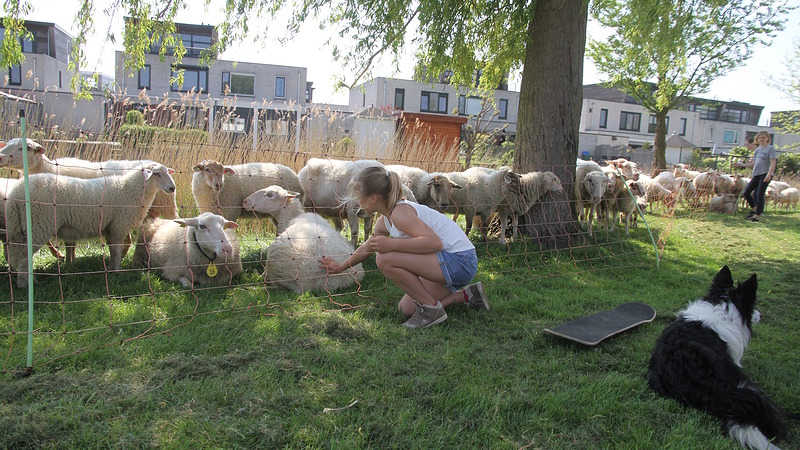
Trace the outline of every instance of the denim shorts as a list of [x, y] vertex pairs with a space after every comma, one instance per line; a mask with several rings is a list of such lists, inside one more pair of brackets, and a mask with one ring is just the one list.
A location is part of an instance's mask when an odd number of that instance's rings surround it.
[[468, 284], [474, 277], [477, 272], [478, 262], [476, 251], [472, 249], [466, 251], [451, 253], [444, 251], [437, 252], [437, 256], [440, 264], [445, 281], [445, 285], [451, 292], [455, 292]]

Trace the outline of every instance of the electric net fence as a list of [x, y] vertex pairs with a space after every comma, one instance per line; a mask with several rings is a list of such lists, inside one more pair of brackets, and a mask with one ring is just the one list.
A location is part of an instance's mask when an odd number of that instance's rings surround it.
[[[40, 214], [32, 218], [34, 225], [47, 228], [53, 250], [49, 252], [44, 244], [33, 256], [33, 290], [17, 284], [19, 272], [27, 272], [27, 267], [11, 267], [5, 253], [0, 260], [0, 370], [6, 372], [32, 366], [46, 366], [100, 348], [118, 346], [132, 340], [179, 333], [199, 318], [239, 315], [259, 317], [287, 314], [297, 302], [317, 302], [323, 311], [344, 311], [375, 305], [391, 308], [400, 294], [369, 260], [364, 263], [364, 277], [334, 291], [323, 280], [321, 289], [300, 293], [280, 287], [282, 280], [264, 276], [269, 250], [276, 238], [275, 222], [266, 217], [239, 216], [234, 233], [240, 247], [242, 273], [221, 284], [185, 286], [162, 277], [163, 266], [132, 267], [132, 260], [141, 230], [133, 226], [128, 249], [119, 269], [114, 269], [110, 256], [110, 244], [101, 238], [105, 230], [97, 229], [92, 239], [75, 241], [75, 258], [68, 262], [60, 256], [64, 242], [71, 243], [73, 226], [102, 226], [82, 223], [82, 216], [110, 210], [110, 192], [95, 203], [77, 196], [67, 210], [55, 200], [43, 203]], [[571, 193], [578, 186], [571, 180], [559, 180], [560, 188], [544, 192], [520, 218], [515, 237], [510, 226], [502, 244], [497, 216], [477, 216], [470, 237], [477, 250], [480, 263], [476, 279], [487, 283], [500, 278], [522, 284], [567, 273], [576, 278], [586, 273], [619, 271], [657, 265], [676, 216], [700, 220], [708, 211], [708, 193], [680, 199], [678, 194], [639, 203], [629, 232], [606, 200], [596, 204], [592, 235], [587, 234], [587, 219], [581, 220]], [[192, 194], [193, 166], [208, 159], [229, 165], [257, 162], [284, 164], [297, 174], [311, 158], [362, 163], [400, 164], [423, 169], [428, 175], [464, 172], [457, 146], [431, 145], [424, 142], [398, 142], [385, 158], [378, 159], [354, 145], [341, 145], [336, 139], [269, 135], [254, 136], [219, 132], [211, 143], [205, 134], [187, 135], [154, 132], [145, 139], [113, 135], [81, 136], [78, 130], [63, 126], [58, 129], [34, 124], [25, 131], [43, 148], [28, 155], [62, 164], [59, 171], [46, 177], [65, 179], [76, 159], [95, 162], [140, 159], [154, 160], [174, 170], [175, 201], [180, 218], [196, 217], [199, 211]], [[498, 203], [509, 202], [505, 185], [489, 185], [480, 180], [448, 215], [464, 227], [466, 210], [493, 211]], [[7, 158], [0, 173], [3, 190], [5, 230], [22, 218], [8, 205], [18, 197], [7, 195], [23, 176]], [[321, 275], [303, 270], [319, 255], [299, 252], [291, 260], [277, 261], [289, 282]], [[312, 181], [329, 190], [350, 182], [325, 175]], [[3, 141], [22, 136], [19, 122], [4, 123]], [[494, 171], [509, 170], [488, 159], [478, 164]], [[129, 207], [144, 212], [151, 205], [132, 202]], [[126, 200], [142, 198], [142, 192], [125, 192]], [[301, 240], [316, 237], [294, 237], [298, 250], [303, 247]], [[627, 186], [613, 195], [633, 195]], [[345, 224], [341, 236], [349, 241], [350, 231]], [[8, 241], [5, 246], [27, 245], [23, 242]], [[350, 254], [325, 255], [343, 260]], [[489, 192], [499, 192], [501, 197], [485, 195]], [[25, 358], [32, 350], [33, 364]], [[125, 176], [123, 170], [108, 177]], [[76, 217], [58, 216], [66, 211]], [[552, 169], [572, 170], [572, 166]], [[498, 184], [505, 178], [494, 177]]]

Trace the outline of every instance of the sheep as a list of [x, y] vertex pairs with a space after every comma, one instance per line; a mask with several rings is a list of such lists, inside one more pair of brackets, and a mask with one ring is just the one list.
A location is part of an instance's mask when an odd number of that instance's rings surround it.
[[733, 193], [732, 191], [736, 185], [736, 181], [734, 177], [729, 175], [720, 173], [718, 178], [715, 183], [713, 193], [716, 194], [722, 194]]
[[614, 209], [618, 212], [622, 214], [625, 225], [625, 232], [628, 235], [632, 217], [635, 220], [637, 213], [637, 198], [645, 195], [644, 187], [641, 182], [630, 179], [626, 181], [626, 189], [619, 193], [616, 198]]
[[678, 186], [675, 175], [670, 172], [661, 172], [656, 176], [652, 179], [654, 180], [665, 188], [670, 191], [675, 191]]
[[725, 194], [718, 194], [710, 199], [708, 207], [710, 212], [720, 213], [727, 214], [732, 214], [735, 212], [737, 197], [733, 194], [727, 193]]
[[674, 206], [676, 194], [664, 187], [654, 179], [641, 181], [645, 191], [645, 196], [649, 205], [649, 211], [652, 212], [652, 205], [656, 202], [662, 202], [667, 208]]
[[480, 219], [479, 228], [484, 241], [488, 241], [488, 226], [489, 218], [500, 203], [506, 201], [506, 183], [504, 179], [508, 171], [491, 169], [479, 167], [473, 167], [462, 172], [433, 173], [431, 183], [431, 193], [434, 204], [439, 211], [453, 214], [454, 220], [460, 214], [464, 214], [466, 221], [465, 233], [469, 236], [475, 216]]
[[431, 195], [430, 181], [432, 177], [431, 174], [420, 168], [401, 165], [386, 165], [386, 169], [397, 173], [403, 185], [409, 189], [415, 199], [415, 202], [429, 206], [433, 206]]
[[[351, 239], [351, 245], [356, 246], [358, 241], [359, 231], [359, 217], [364, 218], [365, 240], [369, 235], [372, 225], [372, 216], [368, 215], [362, 211], [349, 191], [351, 182], [362, 169], [375, 166], [384, 167], [381, 163], [374, 160], [362, 160], [352, 161], [311, 158], [297, 174], [304, 193], [302, 204], [306, 209], [333, 219], [337, 221], [337, 229], [341, 229], [340, 220], [346, 218], [350, 227]], [[283, 186], [288, 190], [294, 190]]]
[[785, 208], [788, 212], [790, 205], [796, 212], [798, 204], [800, 200], [800, 190], [793, 187], [788, 188], [784, 189], [777, 194], [777, 198], [775, 200], [776, 203], [781, 209]]
[[363, 279], [364, 271], [360, 263], [336, 275], [329, 275], [324, 268], [320, 268], [318, 260], [324, 256], [329, 256], [341, 262], [354, 252], [353, 247], [322, 217], [315, 213], [304, 213], [298, 198], [299, 194], [290, 192], [279, 186], [271, 186], [253, 193], [243, 201], [243, 208], [273, 216], [278, 224], [278, 234], [275, 240], [267, 249], [267, 258], [264, 276], [265, 282], [283, 287], [298, 293], [321, 290], [336, 290], [347, 287]]
[[[588, 233], [590, 237], [593, 234], [592, 223], [595, 212], [598, 205], [603, 199], [605, 193], [613, 191], [615, 185], [605, 174], [600, 166], [596, 163], [589, 161], [581, 161], [579, 160], [576, 167], [576, 180], [578, 184], [574, 190], [576, 212], [579, 218], [585, 218], [588, 225]], [[589, 202], [588, 206], [584, 205], [585, 199]]]
[[25, 192], [23, 183], [19, 183], [9, 192], [7, 206], [7, 230], [9, 245], [9, 266], [18, 271], [17, 286], [23, 288], [27, 286], [27, 262], [26, 233], [30, 233], [35, 252], [52, 238], [59, 236], [71, 242], [99, 237], [103, 237], [109, 247], [112, 270], [121, 269], [122, 249], [131, 231], [142, 225], [158, 189], [172, 194], [175, 190], [174, 182], [170, 174], [175, 172], [160, 164], [152, 163], [141, 170], [131, 171], [123, 175], [84, 179], [48, 174], [37, 174], [29, 176], [32, 222], [32, 230], [27, 230], [25, 215]]
[[176, 281], [186, 288], [192, 288], [197, 285], [218, 285], [229, 284], [232, 278], [243, 271], [238, 240], [235, 231], [239, 225], [216, 214], [205, 212], [196, 217], [173, 220], [165, 220], [157, 218], [148, 218], [143, 223], [133, 258], [132, 267], [158, 269], [163, 277], [171, 281]]
[[716, 186], [720, 181], [720, 174], [712, 169], [711, 171], [700, 173], [693, 180], [694, 186], [700, 199], [706, 198], [706, 199], [710, 198], [714, 191]]
[[676, 194], [676, 201], [680, 201], [680, 205], [686, 206], [688, 201], [688, 206], [691, 208], [697, 207], [697, 194], [696, 189], [692, 181], [685, 177], [676, 177], [675, 180], [677, 188], [673, 193]]
[[617, 166], [611, 165], [601, 168], [604, 174], [611, 180], [612, 188], [603, 194], [603, 200], [600, 205], [602, 211], [602, 215], [606, 220], [606, 228], [608, 228], [608, 224], [611, 223], [611, 230], [613, 231], [617, 221], [615, 203], [619, 194], [626, 190], [626, 180], [633, 179], [624, 176], [621, 172], [618, 171]]
[[526, 214], [535, 202], [547, 191], [557, 192], [563, 190], [560, 180], [553, 172], [531, 172], [521, 175], [505, 170], [504, 181], [506, 187], [504, 200], [497, 205], [496, 209], [501, 221], [501, 229], [499, 241], [501, 245], [506, 245], [505, 236], [508, 223], [508, 216], [512, 216], [512, 230], [514, 239], [517, 239], [519, 216]]
[[273, 185], [279, 185], [290, 190], [303, 192], [297, 174], [290, 168], [281, 164], [265, 163], [250, 163], [238, 165], [224, 165], [214, 160], [205, 160], [193, 166], [192, 193], [199, 212], [210, 212], [221, 215], [230, 221], [234, 221], [240, 217], [244, 211], [242, 207], [242, 202], [247, 196], [260, 189]]
[[[52, 161], [46, 156], [44, 147], [31, 139], [27, 139], [28, 153], [28, 174], [47, 173], [60, 176], [65, 176], [86, 179], [96, 178], [111, 175], [121, 175], [129, 171], [142, 169], [146, 165], [157, 163], [147, 160], [113, 160], [102, 162], [93, 162], [75, 158], [58, 158]], [[22, 173], [23, 169], [23, 156], [22, 141], [19, 137], [8, 141], [0, 151], [0, 167], [8, 167]], [[159, 191], [154, 199], [149, 212], [150, 217], [161, 216], [168, 219], [178, 219], [178, 215], [175, 194]], [[71, 242], [65, 242], [66, 250], [66, 262], [74, 262], [75, 252], [75, 245]], [[49, 248], [58, 257], [57, 251], [53, 245], [48, 243]], [[129, 236], [126, 243], [130, 243]], [[123, 252], [128, 251], [126, 246]]]
[[637, 163], [629, 161], [623, 158], [619, 158], [615, 160], [607, 160], [606, 164], [614, 170], [619, 169], [625, 179], [625, 180], [632, 179], [635, 181], [638, 181], [640, 175], [637, 170], [638, 170]]
[[677, 177], [684, 177], [690, 180], [692, 180], [698, 176], [702, 172], [690, 170], [688, 165], [681, 163], [674, 165], [673, 174]]

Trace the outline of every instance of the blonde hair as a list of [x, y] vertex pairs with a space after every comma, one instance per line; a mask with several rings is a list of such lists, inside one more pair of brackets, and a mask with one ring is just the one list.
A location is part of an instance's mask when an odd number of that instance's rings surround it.
[[374, 166], [363, 169], [356, 177], [351, 187], [353, 195], [357, 198], [360, 196], [369, 196], [377, 194], [383, 198], [388, 212], [391, 213], [398, 201], [402, 199], [402, 186], [398, 174], [387, 170], [383, 167]]
[[766, 131], [764, 131], [762, 130], [757, 133], [754, 139], [757, 144], [758, 142], [758, 138], [763, 135], [764, 136], [766, 136], [769, 142], [767, 143], [770, 144], [771, 144], [771, 138], [770, 134]]

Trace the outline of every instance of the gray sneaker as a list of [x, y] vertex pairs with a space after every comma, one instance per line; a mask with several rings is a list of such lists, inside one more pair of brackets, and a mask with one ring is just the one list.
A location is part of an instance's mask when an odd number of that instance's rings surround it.
[[464, 289], [467, 299], [467, 305], [473, 309], [490, 311], [490, 307], [488, 299], [485, 293], [481, 281], [467, 286]]
[[413, 329], [428, 327], [442, 322], [447, 319], [447, 315], [441, 303], [437, 301], [437, 306], [416, 304], [416, 309], [414, 314], [403, 324], [406, 328]]

